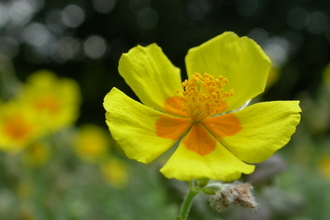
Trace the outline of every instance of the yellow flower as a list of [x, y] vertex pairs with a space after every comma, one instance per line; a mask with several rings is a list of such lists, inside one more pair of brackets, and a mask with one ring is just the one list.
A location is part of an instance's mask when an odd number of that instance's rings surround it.
[[321, 174], [327, 178], [329, 178], [330, 180], [330, 156], [325, 156], [327, 157], [324, 157], [321, 161], [319, 165], [319, 170]]
[[22, 159], [25, 164], [26, 165], [30, 167], [35, 167], [42, 166], [47, 162], [48, 162], [51, 156], [51, 150], [52, 146], [50, 146], [50, 144], [44, 141], [39, 140], [30, 144], [27, 149], [23, 152], [22, 157]]
[[188, 181], [194, 179], [206, 178], [216, 180], [231, 181], [239, 178], [242, 173], [249, 174], [253, 172], [256, 167], [250, 163], [258, 163], [265, 160], [289, 141], [300, 120], [300, 109], [298, 101], [279, 101], [259, 103], [243, 108], [248, 101], [264, 91], [269, 70], [271, 64], [269, 59], [254, 41], [246, 37], [240, 38], [232, 32], [226, 32], [197, 47], [190, 49], [185, 59], [189, 79], [181, 83], [180, 70], [171, 63], [156, 44], [152, 44], [146, 47], [138, 46], [123, 54], [119, 62], [119, 72], [144, 105], [133, 100], [114, 87], [106, 96], [104, 100], [104, 106], [106, 110], [106, 122], [114, 138], [123, 149], [128, 157], [143, 163], [150, 163], [179, 141], [179, 146], [171, 157], [160, 171], [168, 178], [175, 178], [179, 180]]
[[129, 170], [127, 165], [123, 162], [113, 157], [109, 159], [106, 162], [102, 163], [101, 168], [102, 173], [107, 183], [116, 188], [125, 188], [128, 182], [129, 176]]
[[25, 104], [16, 100], [12, 100], [5, 103], [0, 104], [0, 149], [8, 151], [16, 152], [24, 148], [42, 134], [42, 128], [38, 125], [38, 120]]
[[72, 124], [78, 117], [81, 98], [79, 86], [74, 80], [67, 78], [58, 78], [53, 72], [45, 70], [40, 70], [29, 77], [21, 95], [23, 100], [29, 104], [31, 108], [43, 121], [43, 126], [51, 130], [57, 130]]
[[77, 155], [83, 160], [87, 162], [96, 162], [98, 161], [107, 155], [109, 151], [109, 139], [107, 134], [105, 130], [100, 127], [96, 125], [90, 124], [86, 124], [79, 128], [76, 139], [75, 140], [74, 149]]

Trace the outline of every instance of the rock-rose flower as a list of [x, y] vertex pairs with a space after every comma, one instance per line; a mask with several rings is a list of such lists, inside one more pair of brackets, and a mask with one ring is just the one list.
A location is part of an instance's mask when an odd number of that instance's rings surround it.
[[104, 106], [106, 110], [106, 122], [114, 138], [125, 152], [128, 157], [143, 163], [150, 163], [178, 142], [178, 147], [160, 171], [168, 178], [175, 178], [179, 180], [188, 181], [194, 179], [206, 178], [216, 180], [231, 181], [239, 178], [242, 173], [249, 174], [253, 172], [256, 166], [250, 164], [264, 161], [285, 145], [289, 140], [300, 120], [300, 109], [298, 101], [279, 101], [258, 103], [244, 108], [247, 101], [253, 98], [264, 91], [271, 62], [258, 45], [252, 40], [246, 37], [240, 38], [232, 32], [226, 32], [197, 47], [190, 49], [185, 59], [189, 79], [182, 83], [179, 69], [172, 64], [156, 44], [152, 44], [146, 47], [138, 46], [121, 56], [119, 63], [119, 72], [139, 98], [143, 104], [133, 100], [116, 88], [112, 89], [106, 96], [104, 100]]
[[71, 125], [75, 122], [79, 115], [79, 110], [81, 99], [80, 89], [77, 82], [69, 78], [60, 78], [53, 72], [46, 70], [39, 70], [28, 77], [27, 81], [24, 85], [21, 98], [27, 105], [30, 105], [31, 110], [34, 111], [43, 122], [42, 125], [45, 130], [55, 131]]

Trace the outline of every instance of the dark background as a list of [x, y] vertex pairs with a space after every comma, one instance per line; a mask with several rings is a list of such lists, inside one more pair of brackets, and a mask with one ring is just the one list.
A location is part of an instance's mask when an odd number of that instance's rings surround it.
[[122, 90], [130, 96], [136, 98], [118, 73], [117, 68], [120, 55], [138, 44], [145, 45], [156, 42], [173, 63], [181, 69], [183, 79], [186, 78], [184, 57], [188, 49], [198, 45], [225, 31], [234, 31], [240, 36], [249, 36], [259, 43], [280, 70], [280, 77], [276, 84], [264, 94], [263, 99], [268, 100], [295, 99], [300, 92], [314, 94], [321, 80], [323, 70], [329, 60], [330, 22], [329, 24], [330, 1], [320, 0], [186, 0], [77, 0], [62, 1], [58, 0], [28, 0], [24, 1], [0, 0], [0, 53], [12, 59], [18, 78], [23, 82], [28, 75], [39, 69], [49, 69], [61, 76], [73, 78], [80, 83], [84, 99], [81, 116], [78, 123], [95, 123], [104, 126], [104, 111], [102, 106], [103, 98], [110, 89], [115, 86]]

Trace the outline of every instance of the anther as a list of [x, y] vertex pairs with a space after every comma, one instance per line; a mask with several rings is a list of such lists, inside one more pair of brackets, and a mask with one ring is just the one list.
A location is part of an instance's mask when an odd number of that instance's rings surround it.
[[[182, 97], [180, 97], [184, 107], [183, 107], [182, 111], [185, 111], [194, 121], [198, 121], [202, 120], [206, 117], [215, 114], [219, 114], [219, 108], [226, 100], [226, 99], [234, 94], [234, 91], [224, 92], [223, 86], [228, 83], [228, 80], [222, 76], [216, 77], [205, 72], [203, 75], [196, 73], [190, 79], [186, 80], [182, 83]], [[177, 91], [178, 94], [181, 91]]]

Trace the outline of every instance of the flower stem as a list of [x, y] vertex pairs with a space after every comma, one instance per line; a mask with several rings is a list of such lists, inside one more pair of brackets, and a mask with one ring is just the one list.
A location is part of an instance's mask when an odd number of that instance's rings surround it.
[[193, 181], [190, 181], [189, 184], [189, 189], [187, 194], [182, 204], [180, 213], [176, 220], [186, 220], [189, 214], [190, 209], [192, 204], [192, 202], [194, 198], [198, 193], [198, 191], [196, 191], [195, 186]]

